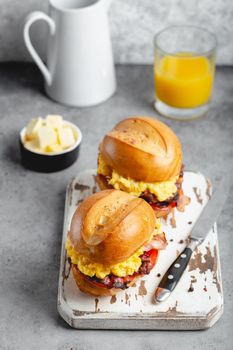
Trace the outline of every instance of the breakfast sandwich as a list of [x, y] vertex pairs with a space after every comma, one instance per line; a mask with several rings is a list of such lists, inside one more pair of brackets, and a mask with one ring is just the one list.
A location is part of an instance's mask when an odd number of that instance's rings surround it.
[[99, 192], [92, 195], [83, 201], [76, 210], [72, 218], [71, 224], [66, 243], [66, 250], [71, 263], [73, 275], [77, 285], [81, 291], [87, 293], [97, 296], [102, 296], [112, 295], [133, 285], [138, 278], [150, 273], [157, 261], [159, 250], [166, 248], [166, 237], [161, 228], [160, 220], [156, 218], [155, 214], [150, 205], [142, 199], [131, 195], [125, 192], [112, 189]]
[[181, 144], [178, 138], [172, 130], [165, 124], [153, 118], [147, 117], [131, 117], [120, 122], [109, 132], [105, 135], [99, 147], [97, 178], [98, 183], [101, 189], [113, 188], [127, 192], [137, 197], [142, 198], [148, 202], [155, 211], [157, 217], [166, 216], [176, 207], [183, 212], [186, 204], [188, 204], [188, 198], [184, 196], [182, 188], [183, 176], [183, 165]]

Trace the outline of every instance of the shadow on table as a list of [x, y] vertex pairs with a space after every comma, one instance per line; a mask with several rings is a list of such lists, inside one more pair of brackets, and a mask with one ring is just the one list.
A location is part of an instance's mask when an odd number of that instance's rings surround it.
[[5, 62], [7, 63], [2, 63], [0, 68], [1, 82], [2, 86], [5, 86], [6, 90], [8, 89], [12, 91], [13, 90], [18, 90], [16, 91], [27, 89], [31, 91], [35, 91], [44, 96], [43, 84], [43, 80], [42, 75], [36, 65], [31, 63], [20, 63], [16, 64], [13, 62]]
[[4, 146], [2, 150], [3, 156], [4, 161], [5, 161], [11, 164], [11, 167], [18, 167], [19, 165], [21, 166], [20, 152], [19, 147], [19, 135], [16, 133], [9, 133], [7, 136], [5, 143], [4, 141]]

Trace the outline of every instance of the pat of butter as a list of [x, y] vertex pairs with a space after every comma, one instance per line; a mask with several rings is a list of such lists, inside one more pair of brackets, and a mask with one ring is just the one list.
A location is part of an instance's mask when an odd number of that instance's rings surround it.
[[32, 140], [30, 141], [26, 141], [24, 145], [25, 145], [26, 148], [34, 152], [40, 152], [39, 146], [37, 140]]
[[69, 127], [64, 127], [58, 130], [58, 137], [60, 144], [62, 147], [63, 148], [67, 148], [71, 146], [75, 143], [75, 140], [73, 132], [71, 128]]
[[42, 126], [38, 131], [37, 136], [39, 147], [39, 148], [43, 150], [47, 147], [49, 146], [57, 143], [57, 135], [55, 131], [51, 128], [47, 126]]
[[46, 147], [45, 151], [49, 153], [54, 152], [62, 152], [63, 150], [62, 146], [61, 145], [57, 143], [58, 144], [52, 144]]
[[25, 147], [32, 151], [40, 153], [57, 153], [62, 152], [66, 149], [74, 145], [77, 137], [74, 129], [70, 125], [70, 124], [64, 121], [62, 115], [58, 115], [48, 114], [45, 119], [40, 117], [31, 120], [26, 128], [26, 133], [25, 137], [24, 142]]
[[46, 120], [49, 123], [47, 124], [52, 126], [51, 127], [57, 130], [61, 128], [63, 125], [63, 117], [60, 115], [47, 115]]
[[38, 131], [42, 126], [43, 119], [40, 117], [38, 118], [32, 119], [29, 123], [26, 129], [26, 135], [27, 139], [31, 140], [35, 138], [37, 135]]

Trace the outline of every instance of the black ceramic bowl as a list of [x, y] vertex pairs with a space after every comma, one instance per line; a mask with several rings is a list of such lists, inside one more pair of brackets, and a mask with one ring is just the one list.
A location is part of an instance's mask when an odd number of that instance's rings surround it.
[[50, 172], [54, 172], [62, 170], [70, 166], [77, 160], [79, 153], [80, 146], [82, 139], [82, 134], [79, 128], [75, 124], [65, 121], [65, 123], [72, 127], [76, 137], [76, 141], [73, 146], [61, 152], [53, 153], [49, 154], [33, 152], [24, 146], [24, 143], [26, 128], [23, 128], [20, 132], [20, 147], [21, 159], [23, 166], [31, 170], [48, 173]]

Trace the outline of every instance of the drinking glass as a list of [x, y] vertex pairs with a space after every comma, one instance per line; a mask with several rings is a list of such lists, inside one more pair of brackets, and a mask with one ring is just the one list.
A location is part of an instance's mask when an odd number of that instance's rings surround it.
[[208, 111], [214, 79], [216, 47], [217, 43], [215, 35], [208, 30], [198, 27], [186, 25], [181, 25], [177, 26], [172, 26], [165, 29], [158, 33], [154, 38], [154, 58], [155, 108], [161, 115], [175, 119], [182, 120], [194, 119], [203, 115]]

